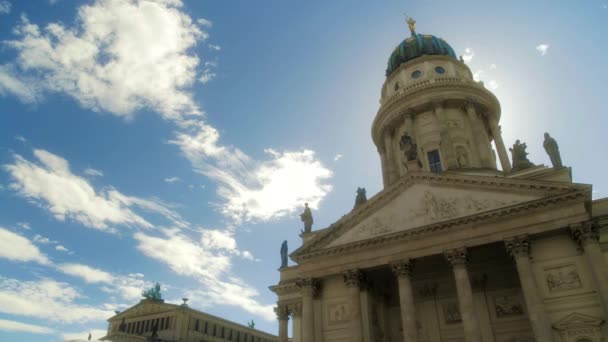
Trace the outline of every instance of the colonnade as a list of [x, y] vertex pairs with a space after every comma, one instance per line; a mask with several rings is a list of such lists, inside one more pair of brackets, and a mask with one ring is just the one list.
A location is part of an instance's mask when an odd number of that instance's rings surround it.
[[[530, 238], [526, 234], [504, 240], [505, 247], [515, 262], [528, 315], [535, 339], [539, 341], [553, 341], [553, 331], [550, 318], [544, 306], [542, 297], [536, 282], [530, 258]], [[474, 303], [471, 282], [467, 268], [468, 256], [466, 247], [444, 251], [444, 256], [452, 268], [456, 286], [459, 306], [466, 342], [482, 342], [482, 333]], [[598, 291], [605, 313], [608, 313], [608, 269], [599, 245], [598, 225], [591, 222], [569, 226], [573, 238], [583, 249], [595, 279]], [[412, 273], [415, 260], [405, 259], [390, 264], [392, 271], [397, 280], [398, 286], [402, 330], [404, 342], [414, 342], [419, 340], [417, 324], [417, 318], [412, 281]], [[363, 273], [358, 269], [349, 269], [343, 273], [345, 288], [352, 297], [353, 306], [349, 329], [353, 336], [351, 341], [363, 342], [363, 327], [360, 298], [360, 289], [364, 283]], [[301, 342], [314, 342], [313, 299], [316, 287], [315, 280], [307, 279], [300, 282], [302, 296], [301, 309], [301, 324], [294, 322], [294, 329], [300, 329]], [[283, 304], [276, 308], [279, 324], [279, 342], [287, 342], [287, 324], [289, 309]]]

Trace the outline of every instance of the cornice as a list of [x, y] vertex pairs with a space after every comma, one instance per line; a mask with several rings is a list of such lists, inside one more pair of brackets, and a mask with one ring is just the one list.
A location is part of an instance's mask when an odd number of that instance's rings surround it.
[[[508, 178], [446, 174], [437, 174], [426, 172], [410, 172], [371, 198], [364, 204], [349, 213], [327, 228], [319, 232], [315, 237], [289, 255], [294, 261], [299, 262], [303, 255], [310, 253], [313, 249], [325, 246], [343, 232], [356, 225], [373, 213], [383, 207], [408, 188], [416, 184], [441, 185], [455, 188], [506, 191], [513, 193], [535, 194], [540, 196], [575, 191], [581, 191], [590, 195], [590, 186], [585, 184], [563, 183], [533, 180], [535, 181]], [[464, 217], [455, 220], [463, 220], [468, 218]]]
[[[427, 235], [441, 234], [447, 231], [465, 227], [471, 224], [477, 224], [490, 222], [494, 222], [499, 219], [506, 219], [520, 216], [523, 214], [531, 214], [543, 212], [564, 206], [568, 204], [580, 202], [590, 199], [590, 192], [587, 190], [575, 190], [570, 192], [527, 202], [459, 218], [431, 224], [417, 228], [376, 237], [330, 248], [317, 250], [310, 249], [301, 251], [297, 256], [292, 256], [293, 259], [300, 263], [312, 259], [325, 256], [349, 253], [355, 250], [392, 243], [401, 243]], [[328, 238], [333, 237], [327, 234]]]

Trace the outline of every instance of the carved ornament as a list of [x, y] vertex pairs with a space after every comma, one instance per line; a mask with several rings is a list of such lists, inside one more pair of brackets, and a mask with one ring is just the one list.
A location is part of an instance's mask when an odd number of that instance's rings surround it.
[[411, 277], [413, 270], [414, 264], [413, 266], [413, 261], [409, 259], [407, 259], [392, 264], [391, 267], [393, 274], [397, 277]]
[[529, 257], [530, 251], [530, 238], [526, 235], [519, 236], [505, 240], [505, 245], [509, 254], [513, 257]]
[[458, 248], [450, 250], [444, 252], [444, 255], [447, 261], [453, 266], [466, 264], [468, 260], [467, 252], [467, 248], [461, 247], [463, 248]]
[[343, 279], [346, 286], [350, 288], [352, 287], [356, 287], [360, 288], [363, 285], [364, 281], [363, 273], [360, 270], [356, 269], [349, 269], [351, 270], [344, 271], [343, 274]]
[[599, 239], [599, 225], [595, 222], [586, 222], [570, 226], [570, 230], [572, 237], [579, 245], [584, 246], [591, 243], [598, 243]]

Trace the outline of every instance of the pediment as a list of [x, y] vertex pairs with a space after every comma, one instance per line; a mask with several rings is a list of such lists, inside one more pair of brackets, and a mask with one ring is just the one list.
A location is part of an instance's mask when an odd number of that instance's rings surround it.
[[300, 255], [325, 249], [339, 248], [343, 246], [439, 223], [456, 220], [484, 213], [515, 206], [575, 191], [589, 191], [589, 186], [569, 183], [536, 181], [496, 177], [444, 174], [439, 175], [420, 172], [412, 172], [390, 187], [385, 189], [372, 198], [364, 205], [356, 209], [306, 243], [291, 255], [295, 260]]
[[575, 312], [563, 318], [554, 324], [554, 327], [559, 330], [567, 330], [575, 328], [590, 327], [596, 327], [602, 324], [604, 321], [600, 318]]
[[126, 310], [119, 313], [115, 316], [110, 319], [113, 320], [122, 320], [123, 318], [128, 319], [130, 318], [143, 316], [151, 314], [161, 313], [169, 311], [174, 310], [175, 305], [157, 301], [151, 300], [143, 300], [134, 306]]

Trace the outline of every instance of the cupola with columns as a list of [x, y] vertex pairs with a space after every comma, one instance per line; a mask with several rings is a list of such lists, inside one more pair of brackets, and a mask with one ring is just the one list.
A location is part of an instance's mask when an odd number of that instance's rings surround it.
[[415, 21], [411, 18], [407, 18], [411, 35], [397, 46], [388, 60], [387, 77], [382, 88], [380, 106], [372, 127], [372, 137], [381, 158], [384, 187], [388, 186], [412, 169], [433, 172], [453, 171], [466, 172], [499, 172], [496, 163], [496, 152], [504, 172], [509, 172], [511, 167], [501, 135], [499, 123], [501, 111], [497, 98], [479, 82], [474, 80], [471, 71], [462, 60], [457, 59], [450, 45], [442, 39], [431, 35], [416, 34]]

